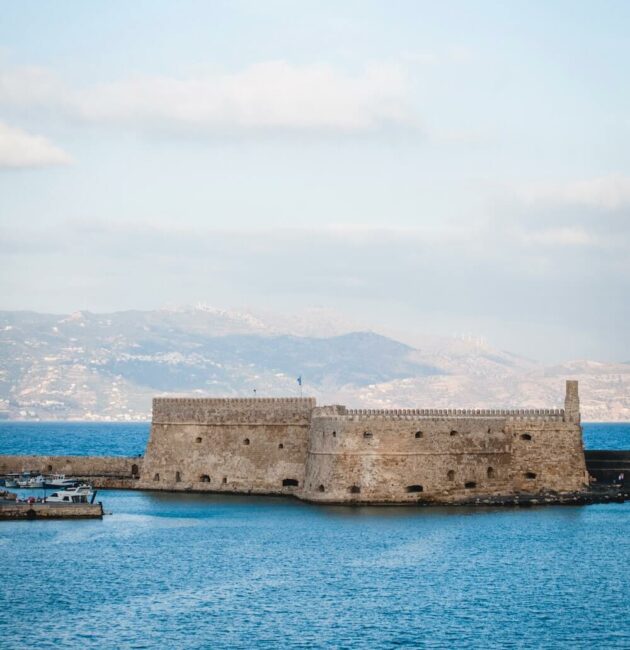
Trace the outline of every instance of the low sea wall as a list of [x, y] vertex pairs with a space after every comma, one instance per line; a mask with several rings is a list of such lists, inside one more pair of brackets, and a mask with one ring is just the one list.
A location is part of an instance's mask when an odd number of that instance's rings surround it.
[[626, 489], [630, 489], [630, 450], [585, 450], [586, 465], [589, 473], [598, 483], [607, 484], [616, 484], [623, 485]]
[[132, 487], [135, 480], [141, 473], [143, 461], [143, 457], [107, 457], [85, 456], [45, 456], [23, 455], [0, 455], [0, 474], [20, 473], [26, 471], [44, 474], [61, 474], [88, 479], [94, 487], [107, 488], [123, 488]]

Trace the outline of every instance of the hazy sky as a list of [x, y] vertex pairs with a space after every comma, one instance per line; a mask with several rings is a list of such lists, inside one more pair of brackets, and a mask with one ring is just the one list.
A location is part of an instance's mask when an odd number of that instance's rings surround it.
[[222, 307], [248, 306], [290, 311], [316, 305], [336, 309], [371, 327], [408, 335], [470, 333], [485, 337], [491, 344], [543, 360], [573, 359], [630, 360], [630, 2], [366, 2], [186, 2], [0, 1], [0, 308], [50, 311], [146, 309], [203, 302]]

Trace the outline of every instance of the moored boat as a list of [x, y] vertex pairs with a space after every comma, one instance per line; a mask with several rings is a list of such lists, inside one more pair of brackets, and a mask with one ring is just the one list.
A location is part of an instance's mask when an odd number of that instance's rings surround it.
[[26, 477], [22, 479], [17, 479], [17, 487], [22, 488], [39, 489], [44, 487], [44, 477], [41, 475], [37, 476]]
[[44, 483], [43, 487], [48, 488], [54, 488], [65, 489], [75, 487], [79, 484], [79, 480], [71, 477], [67, 477], [63, 474], [55, 474], [50, 476], [45, 477]]
[[45, 501], [48, 503], [89, 503], [93, 502], [96, 493], [92, 491], [91, 486], [83, 484], [77, 486], [68, 488], [63, 490], [59, 490], [46, 497]]

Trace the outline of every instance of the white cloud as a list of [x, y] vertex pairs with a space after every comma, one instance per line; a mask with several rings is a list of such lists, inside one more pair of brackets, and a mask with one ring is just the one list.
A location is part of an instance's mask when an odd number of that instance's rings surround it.
[[630, 177], [618, 174], [559, 183], [542, 183], [530, 185], [519, 190], [518, 194], [523, 201], [534, 203], [545, 202], [559, 204], [575, 205], [610, 210], [615, 210], [630, 204]]
[[374, 129], [386, 124], [408, 124], [412, 122], [407, 94], [409, 86], [404, 70], [398, 66], [386, 64], [368, 66], [358, 75], [349, 75], [329, 65], [292, 65], [283, 61], [272, 61], [252, 65], [238, 72], [215, 72], [184, 78], [162, 76], [142, 77], [79, 88], [64, 87], [63, 83], [45, 70], [37, 68], [24, 68], [0, 71], [0, 104], [22, 107], [27, 106], [55, 110], [92, 122], [116, 122], [140, 127], [185, 128], [212, 130], [329, 130], [355, 132]]
[[71, 158], [66, 152], [54, 145], [45, 137], [34, 135], [15, 127], [11, 127], [0, 121], [0, 168], [16, 168], [39, 167], [68, 164], [72, 162]]
[[9, 67], [0, 65], [0, 103], [11, 106], [22, 107], [38, 106], [50, 103], [57, 105], [66, 90], [60, 79], [49, 69], [36, 66], [29, 66]]
[[599, 242], [594, 235], [585, 231], [583, 227], [566, 227], [562, 228], [548, 228], [530, 232], [521, 232], [520, 235], [522, 243], [547, 246], [585, 246], [594, 245]]

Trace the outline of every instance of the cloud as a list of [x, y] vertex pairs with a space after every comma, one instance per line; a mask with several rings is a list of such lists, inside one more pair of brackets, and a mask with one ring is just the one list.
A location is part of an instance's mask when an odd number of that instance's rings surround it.
[[500, 200], [495, 207], [494, 229], [498, 237], [535, 252], [545, 248], [551, 253], [560, 255], [563, 249], [573, 249], [583, 255], [587, 249], [600, 249], [598, 254], [607, 256], [608, 263], [616, 260], [626, 269], [630, 242], [630, 177], [617, 174], [569, 181], [522, 184], [509, 190], [508, 196]]
[[40, 167], [71, 164], [72, 159], [66, 152], [54, 145], [45, 137], [34, 135], [15, 127], [11, 127], [0, 121], [0, 168], [19, 168]]
[[530, 232], [525, 232], [521, 233], [521, 241], [527, 244], [531, 244], [539, 246], [584, 246], [595, 245], [598, 240], [591, 234], [587, 232], [581, 227], [573, 227], [553, 228], [553, 227]]
[[569, 205], [580, 206], [610, 210], [616, 210], [630, 205], [630, 177], [618, 174], [577, 180], [560, 183], [545, 183], [533, 184], [520, 188], [517, 192], [520, 199], [528, 203], [549, 203], [559, 205]]
[[171, 128], [213, 131], [320, 130], [359, 132], [377, 129], [387, 124], [406, 125], [413, 123], [408, 97], [409, 83], [402, 67], [386, 64], [370, 65], [358, 74], [350, 75], [329, 65], [293, 65], [283, 61], [271, 61], [252, 65], [236, 72], [211, 72], [190, 77], [146, 76], [77, 88], [68, 87], [48, 71], [40, 68], [18, 68], [0, 71], [0, 105], [46, 109], [94, 123], [117, 123], [139, 128]]

